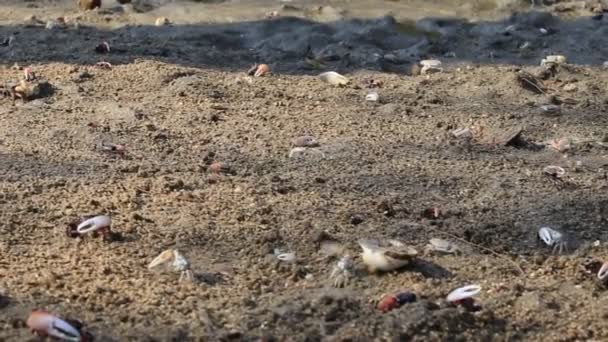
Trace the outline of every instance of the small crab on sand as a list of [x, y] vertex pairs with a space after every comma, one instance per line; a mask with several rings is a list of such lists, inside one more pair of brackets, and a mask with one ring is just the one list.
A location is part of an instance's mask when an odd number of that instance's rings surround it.
[[408, 246], [397, 240], [376, 241], [374, 240], [361, 239], [359, 244], [363, 250], [362, 257], [363, 261], [367, 266], [370, 272], [382, 271], [387, 272], [392, 271], [411, 264], [411, 263], [418, 253], [414, 248]]
[[330, 277], [332, 281], [333, 286], [338, 288], [345, 287], [349, 282], [353, 275], [354, 267], [352, 259], [349, 255], [344, 255], [346, 256], [342, 257], [334, 267], [331, 273]]
[[563, 252], [568, 250], [568, 242], [567, 238], [565, 234], [551, 228], [547, 227], [542, 227], [538, 230], [537, 237], [537, 241], [543, 241], [547, 246], [552, 247], [552, 252], [561, 254]]
[[189, 263], [187, 259], [177, 250], [173, 249], [169, 249], [164, 251], [153, 260], [148, 266], [149, 270], [160, 265], [165, 265], [171, 270], [176, 272], [180, 272], [180, 276], [179, 281], [185, 280], [191, 282], [195, 279]]

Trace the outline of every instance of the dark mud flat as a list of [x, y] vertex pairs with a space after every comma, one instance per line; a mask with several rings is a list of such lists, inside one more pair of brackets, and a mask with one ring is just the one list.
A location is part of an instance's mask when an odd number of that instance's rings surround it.
[[[603, 19], [581, 4], [567, 12], [555, 8], [572, 3], [558, 2], [529, 11], [529, 4], [516, 4], [526, 13], [509, 15], [509, 7], [469, 7], [470, 17], [453, 2], [442, 3], [440, 19], [428, 19], [434, 9], [420, 5], [419, 12], [404, 12], [404, 2], [382, 2], [394, 13], [366, 12], [362, 2], [332, 2], [333, 11], [322, 13], [311, 2], [293, 2], [302, 9], [288, 11], [277, 2], [262, 2], [254, 7], [236, 1], [216, 4], [157, 4], [142, 11], [108, 4], [100, 11], [80, 14], [66, 2], [40, 3], [33, 7], [17, 3], [0, 7], [0, 37], [16, 36], [13, 46], [0, 48], [0, 84], [15, 84], [23, 73], [13, 65], [28, 66], [51, 84], [53, 90], [27, 102], [0, 96], [0, 340], [35, 341], [23, 322], [34, 307], [83, 320], [99, 341], [234, 341], [503, 340], [557, 341], [606, 339], [606, 290], [584, 266], [606, 258], [608, 210], [607, 73], [602, 67], [605, 42]], [[419, 259], [405, 270], [378, 275], [366, 273], [356, 241], [361, 238], [393, 238], [406, 242], [420, 251]], [[70, 239], [64, 228], [77, 217], [101, 213], [110, 215], [123, 241], [107, 243], [95, 238]], [[335, 289], [329, 276], [338, 258], [324, 258], [319, 237], [330, 236], [355, 258], [356, 275], [345, 288]], [[147, 270], [148, 263], [166, 248], [177, 248], [189, 258], [197, 282], [180, 284], [176, 273]], [[537, 75], [540, 60], [550, 54], [564, 54], [569, 60], [542, 80], [544, 95], [523, 88], [515, 76], [520, 69]], [[481, 284], [480, 312], [445, 306], [443, 299], [452, 289], [469, 284]], [[536, 231], [546, 225], [567, 234], [570, 252], [557, 256], [536, 241]], [[385, 293], [403, 290], [415, 292], [419, 300], [384, 314], [376, 309], [376, 301]], [[429, 238], [447, 238], [462, 246], [460, 255], [439, 255], [422, 252]], [[310, 133], [321, 143], [315, 151], [289, 159], [293, 138]], [[423, 77], [410, 72], [420, 58], [440, 58], [445, 71]], [[351, 78], [348, 87], [332, 87], [315, 76], [333, 69]], [[58, 17], [79, 18], [80, 28], [45, 30], [44, 21]], [[252, 63], [267, 62], [275, 73], [266, 77], [252, 78], [245, 73]], [[566, 178], [558, 182], [542, 173], [549, 164], [565, 168]], [[272, 254], [277, 249], [296, 253], [297, 263], [282, 263]], [[126, 145], [125, 155], [100, 151], [100, 142]], [[214, 161], [227, 163], [233, 172], [216, 176], [208, 170]], [[556, 101], [561, 104], [561, 115], [547, 116], [538, 107]], [[569, 138], [572, 146], [561, 153], [549, 147], [552, 139]], [[27, 28], [19, 19], [34, 14], [43, 22]], [[110, 54], [97, 54], [93, 47], [106, 40], [112, 48]], [[152, 24], [159, 15], [175, 21], [173, 26], [157, 27]], [[469, 127], [472, 137], [455, 138], [451, 131]], [[370, 79], [383, 81], [382, 88], [366, 89]], [[364, 101], [369, 91], [378, 91], [378, 102]], [[226, 21], [227, 8], [243, 10]], [[99, 61], [111, 62], [111, 70], [94, 66]], [[430, 208], [439, 208], [438, 218], [423, 213]], [[279, 19], [263, 19], [271, 11], [278, 11]]]

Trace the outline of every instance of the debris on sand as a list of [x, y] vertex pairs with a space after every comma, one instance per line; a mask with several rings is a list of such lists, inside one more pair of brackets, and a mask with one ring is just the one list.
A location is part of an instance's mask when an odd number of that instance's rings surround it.
[[546, 94], [545, 89], [541, 81], [531, 74], [523, 70], [521, 70], [516, 73], [515, 78], [518, 83], [521, 87], [525, 89], [533, 92], [537, 94]]

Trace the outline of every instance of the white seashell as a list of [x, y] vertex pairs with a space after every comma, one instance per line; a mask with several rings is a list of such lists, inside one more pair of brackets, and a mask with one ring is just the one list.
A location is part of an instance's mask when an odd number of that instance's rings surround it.
[[325, 72], [319, 75], [319, 78], [323, 81], [330, 84], [335, 85], [345, 85], [349, 83], [349, 79], [344, 76], [343, 76], [336, 72], [330, 71], [329, 72]]
[[422, 60], [418, 63], [423, 67], [432, 67], [439, 68], [442, 66], [442, 62], [438, 60]]
[[287, 262], [295, 262], [296, 258], [296, 257], [295, 253], [281, 253], [283, 254], [279, 254], [276, 256], [279, 260]]
[[539, 237], [545, 244], [549, 246], [553, 246], [556, 242], [561, 241], [563, 234], [551, 228], [547, 227], [541, 227], [538, 232]]
[[560, 178], [564, 176], [566, 172], [563, 168], [558, 166], [552, 165], [544, 167], [543, 170], [543, 172], [548, 175], [556, 178]]
[[546, 56], [545, 59], [541, 60], [541, 66], [543, 66], [551, 64], [562, 64], [566, 63], [566, 57], [562, 55], [549, 55], [551, 56]]
[[476, 295], [480, 292], [481, 288], [481, 286], [477, 285], [469, 285], [454, 290], [448, 294], [447, 298], [446, 298], [448, 302], [453, 302], [458, 301], [475, 296]]
[[379, 94], [376, 92], [372, 92], [368, 94], [367, 94], [365, 98], [366, 101], [374, 102], [378, 101], [379, 97]]
[[598, 272], [597, 276], [599, 280], [605, 280], [608, 276], [608, 262], [604, 262]]
[[109, 216], [101, 215], [86, 220], [78, 225], [77, 230], [78, 233], [83, 234], [97, 230], [101, 228], [109, 227], [111, 224], [111, 219]]
[[545, 35], [548, 34], [548, 30], [544, 28], [541, 28], [539, 29], [540, 33]]

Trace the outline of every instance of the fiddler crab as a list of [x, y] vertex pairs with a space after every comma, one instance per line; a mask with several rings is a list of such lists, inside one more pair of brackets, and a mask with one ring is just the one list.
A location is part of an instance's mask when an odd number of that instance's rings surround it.
[[469, 311], [477, 311], [482, 308], [475, 302], [473, 297], [477, 295], [481, 290], [481, 286], [477, 285], [466, 285], [468, 286], [461, 287], [454, 290], [447, 295], [446, 300], [449, 304], [458, 306], [459, 305], [463, 307]]
[[36, 310], [31, 313], [26, 322], [26, 324], [33, 332], [42, 337], [47, 336], [53, 337], [64, 341], [79, 342], [89, 342], [93, 341], [93, 336], [85, 330], [82, 322], [76, 320], [62, 319], [42, 310]]
[[363, 262], [365, 263], [369, 271], [373, 273], [380, 271], [385, 272], [389, 272], [411, 264], [418, 253], [415, 249], [406, 245], [402, 242], [397, 240], [376, 240], [362, 239], [358, 242], [363, 250], [361, 254]]
[[148, 266], [149, 270], [160, 265], [164, 265], [171, 270], [175, 272], [180, 272], [179, 282], [185, 280], [191, 283], [194, 279], [194, 276], [188, 261], [178, 250], [174, 249], [169, 249], [164, 251], [154, 259], [152, 261]]
[[537, 241], [541, 241], [545, 243], [548, 247], [553, 247], [552, 251], [553, 253], [557, 252], [560, 254], [563, 252], [568, 250], [568, 242], [564, 234], [551, 228], [547, 227], [542, 227], [538, 230]]
[[338, 288], [345, 287], [349, 282], [353, 275], [354, 271], [354, 265], [352, 259], [349, 255], [344, 255], [346, 256], [342, 257], [334, 267], [331, 273], [330, 277], [333, 281], [333, 286]]
[[80, 237], [88, 233], [92, 233], [93, 237], [102, 236], [104, 242], [110, 242], [120, 240], [120, 233], [112, 232], [110, 228], [111, 224], [111, 217], [104, 215], [100, 215], [69, 223], [66, 229], [66, 236], [73, 238]]

